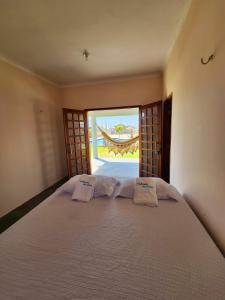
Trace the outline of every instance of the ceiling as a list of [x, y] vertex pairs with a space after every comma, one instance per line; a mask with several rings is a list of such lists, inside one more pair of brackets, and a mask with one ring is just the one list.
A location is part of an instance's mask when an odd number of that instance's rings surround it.
[[[189, 7], [191, 0], [18, 0], [0, 0], [0, 56], [43, 77], [60, 85], [66, 85], [128, 77], [136, 77], [150, 74], [150, 73], [162, 71], [170, 50], [173, 45]], [[82, 55], [84, 48], [88, 49], [90, 56], [87, 62]]]

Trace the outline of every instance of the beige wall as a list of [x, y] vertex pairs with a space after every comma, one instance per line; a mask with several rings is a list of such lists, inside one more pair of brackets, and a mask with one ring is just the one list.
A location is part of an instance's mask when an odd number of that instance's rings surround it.
[[136, 105], [148, 103], [154, 101], [160, 100], [162, 96], [162, 75], [153, 75], [147, 78], [121, 81], [60, 89], [46, 82], [27, 72], [25, 72], [0, 60], [0, 134], [1, 138], [0, 157], [0, 215], [4, 215], [9, 211], [15, 208], [57, 181], [66, 175], [62, 117], [62, 107], [78, 108], [79, 109], [99, 107]]
[[58, 89], [52, 85], [40, 80], [32, 75], [3, 62], [0, 62], [0, 140], [1, 145], [0, 150], [0, 216], [13, 209], [54, 183], [65, 175], [63, 130], [62, 127], [62, 115]]
[[121, 81], [116, 81], [108, 83], [95, 84], [79, 86], [70, 87], [61, 89], [62, 105], [63, 107], [68, 108], [86, 109], [93, 108], [116, 107], [145, 104], [162, 99], [162, 78], [161, 74], [156, 74], [154, 75], [140, 79], [133, 79]]
[[[174, 47], [165, 72], [165, 89], [167, 94], [173, 93], [172, 141], [171, 162], [171, 181], [185, 196], [193, 204], [214, 234], [225, 252], [225, 29], [225, 16], [225, 0], [194, 0], [188, 17], [182, 32]], [[207, 58], [216, 48], [216, 59], [204, 67], [200, 62], [201, 57]]]

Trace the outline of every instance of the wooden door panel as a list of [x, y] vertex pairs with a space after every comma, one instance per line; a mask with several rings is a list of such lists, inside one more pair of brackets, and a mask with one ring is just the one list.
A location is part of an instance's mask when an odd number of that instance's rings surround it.
[[140, 177], [161, 177], [161, 156], [162, 134], [162, 101], [158, 102], [147, 105], [140, 107]]
[[163, 146], [162, 165], [162, 178], [169, 183], [170, 181], [170, 156], [171, 136], [171, 129], [172, 109], [172, 95], [168, 98], [167, 98], [163, 104], [163, 143], [162, 141]]
[[80, 174], [90, 174], [89, 148], [88, 137], [88, 131], [87, 116], [85, 111], [76, 110], [70, 109], [63, 109], [64, 126], [65, 140], [66, 151], [68, 172], [69, 177], [71, 177]]

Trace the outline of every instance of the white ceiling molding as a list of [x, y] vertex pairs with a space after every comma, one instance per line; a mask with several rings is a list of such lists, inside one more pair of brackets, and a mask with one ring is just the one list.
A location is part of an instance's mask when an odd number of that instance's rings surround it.
[[0, 61], [4, 62], [24, 72], [28, 73], [41, 80], [56, 87], [61, 87], [58, 84], [38, 74], [29, 69], [14, 62], [13, 62], [10, 60], [0, 55]]
[[179, 18], [178, 22], [174, 36], [173, 40], [171, 41], [171, 45], [168, 51], [164, 68], [167, 65], [169, 58], [177, 40], [182, 30], [186, 19], [192, 3], [192, 0], [188, 0], [184, 6], [183, 11], [181, 14], [180, 19]]

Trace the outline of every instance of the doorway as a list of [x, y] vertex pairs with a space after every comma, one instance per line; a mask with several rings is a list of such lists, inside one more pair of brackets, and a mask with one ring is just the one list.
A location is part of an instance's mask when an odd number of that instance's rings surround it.
[[[137, 107], [88, 110], [63, 109], [64, 129], [66, 153], [68, 172], [69, 177], [81, 174], [101, 174], [113, 176], [138, 177], [161, 177], [162, 173], [162, 101], [158, 101], [147, 105]], [[114, 117], [113, 121], [102, 121], [98, 125], [95, 120], [102, 117]], [[105, 173], [105, 166], [109, 163], [114, 163], [113, 168], [109, 169]], [[91, 171], [91, 163], [97, 159], [98, 164], [92, 166]], [[136, 118], [133, 124], [131, 118]], [[120, 167], [124, 165], [123, 172]], [[100, 151], [100, 146], [104, 146]], [[91, 128], [96, 126], [95, 130]]]
[[91, 167], [92, 174], [97, 175], [103, 175], [125, 177], [139, 177], [139, 107], [134, 108], [109, 109], [105, 110], [94, 110], [88, 112], [88, 123], [89, 143]]

